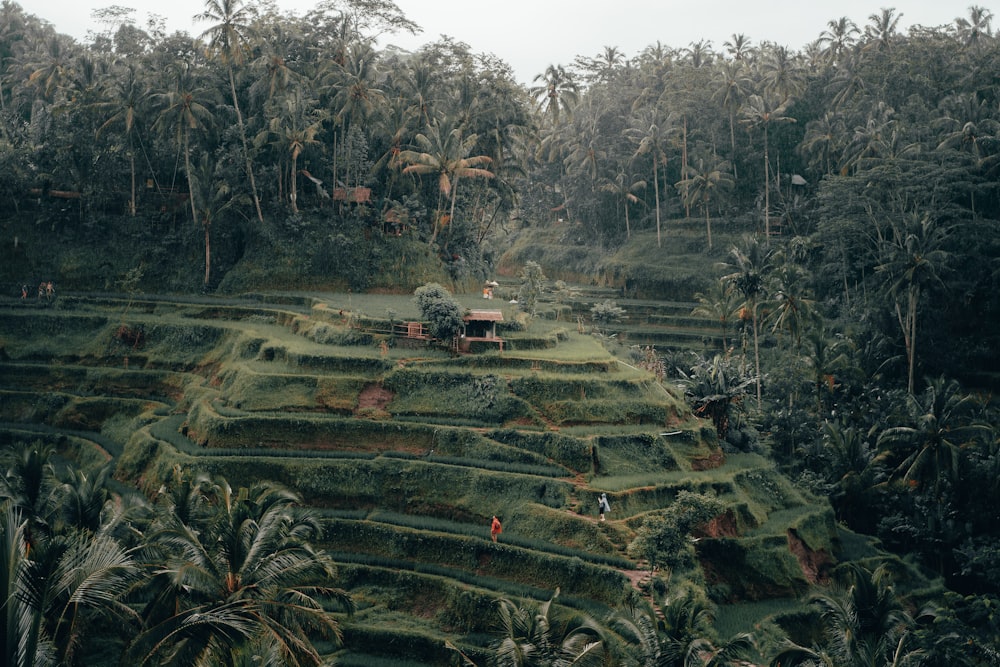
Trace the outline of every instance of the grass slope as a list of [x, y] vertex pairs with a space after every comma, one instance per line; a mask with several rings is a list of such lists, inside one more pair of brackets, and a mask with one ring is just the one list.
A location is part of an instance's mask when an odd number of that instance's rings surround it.
[[[0, 303], [0, 431], [8, 443], [47, 439], [84, 464], [113, 459], [120, 484], [155, 491], [177, 465], [226, 476], [235, 487], [268, 478], [296, 489], [322, 516], [327, 528], [324, 545], [340, 562], [341, 583], [358, 600], [359, 614], [345, 622], [344, 664], [449, 664], [448, 641], [472, 656], [487, 655], [496, 597], [547, 599], [558, 585], [561, 603], [602, 616], [636, 596], [644, 565], [628, 559], [625, 549], [645, 517], [668, 506], [680, 490], [717, 494], [729, 509], [700, 534], [697, 570], [675, 574], [672, 586], [686, 579], [735, 611], [723, 615], [727, 631], [791, 604], [837, 555], [837, 530], [828, 504], [800, 493], [763, 458], [747, 454], [724, 457], [708, 424], [694, 417], [676, 392], [609, 353], [602, 340], [570, 322], [541, 318], [522, 328], [510, 304], [495, 302], [505, 312], [504, 349], [463, 356], [390, 334], [393, 324], [417, 317], [410, 298], [385, 295], [302, 293], [235, 299], [139, 299], [130, 304], [114, 297], [63, 296], [49, 304]], [[682, 320], [684, 304], [628, 303], [636, 321], [620, 325], [631, 340], [702, 324]], [[596, 497], [604, 490], [614, 507], [607, 523], [596, 519]], [[488, 539], [488, 519], [500, 515], [505, 531], [496, 545]], [[466, 307], [484, 307], [481, 299], [463, 296]]]

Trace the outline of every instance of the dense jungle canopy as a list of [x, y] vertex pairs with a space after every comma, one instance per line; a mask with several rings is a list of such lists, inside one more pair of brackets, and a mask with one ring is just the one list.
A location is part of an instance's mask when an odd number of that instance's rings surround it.
[[[974, 5], [948, 26], [899, 32], [896, 9], [878, 9], [861, 24], [835, 15], [800, 52], [737, 33], [723, 44], [651, 45], [629, 58], [614, 46], [545, 68], [526, 89], [503, 62], [445, 37], [411, 53], [377, 46], [376, 36], [416, 28], [389, 0], [327, 0], [302, 17], [280, 12], [271, 2], [207, 0], [202, 35], [166, 34], [159, 25], [136, 25], [129, 10], [110, 6], [102, 15], [107, 29], [83, 44], [57, 32], [13, 1], [0, 4], [0, 277], [8, 300], [51, 280], [59, 292], [242, 294], [270, 290], [388, 291], [407, 294], [428, 281], [468, 291], [495, 277], [562, 280], [551, 300], [572, 299], [568, 282], [614, 288], [623, 297], [691, 302], [721, 327], [725, 348], [696, 359], [668, 352], [635, 359], [684, 383], [696, 414], [712, 418], [720, 439], [732, 451], [767, 452], [798, 485], [831, 500], [839, 522], [939, 579], [937, 615], [905, 635], [915, 664], [998, 665], [1000, 570], [1000, 445], [993, 392], [1000, 384], [1000, 264], [1000, 42], [988, 10]], [[865, 661], [858, 647], [816, 637], [817, 645], [774, 657], [774, 664], [889, 665], [890, 661]], [[258, 488], [246, 511], [275, 512], [274, 531], [298, 530], [287, 499]], [[313, 569], [328, 565], [294, 539], [276, 539]], [[623, 314], [609, 301], [591, 311], [595, 322], [613, 323]], [[885, 596], [881, 570], [851, 587]], [[905, 653], [896, 624], [880, 640]], [[311, 608], [292, 622], [292, 635], [315, 621]], [[10, 473], [2, 497], [18, 497]], [[131, 570], [110, 588], [123, 591]]]

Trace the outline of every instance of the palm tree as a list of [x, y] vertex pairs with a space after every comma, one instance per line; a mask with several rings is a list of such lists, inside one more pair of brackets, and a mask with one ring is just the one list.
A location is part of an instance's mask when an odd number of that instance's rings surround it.
[[908, 375], [907, 388], [909, 393], [913, 394], [915, 373], [917, 326], [921, 297], [924, 291], [934, 285], [942, 285], [941, 274], [946, 270], [950, 255], [943, 247], [950, 230], [936, 223], [928, 213], [921, 214], [915, 211], [898, 220], [892, 219], [889, 223], [887, 233], [878, 233], [877, 241], [881, 260], [875, 271], [884, 275], [887, 292], [891, 300], [903, 335], [907, 358]]
[[823, 52], [829, 64], [839, 64], [844, 56], [853, 46], [860, 31], [854, 22], [845, 16], [838, 19], [830, 20], [827, 25], [828, 29], [823, 31], [818, 40], [820, 44], [824, 45]]
[[716, 646], [711, 639], [714, 635], [712, 608], [703, 597], [697, 595], [687, 587], [669, 597], [663, 597], [656, 601], [644, 600], [641, 604], [629, 608], [627, 612], [615, 614], [609, 623], [626, 641], [635, 663], [641, 667], [693, 667], [697, 665], [722, 664], [709, 662], [707, 654]]
[[895, 8], [882, 8], [879, 14], [869, 14], [869, 22], [864, 31], [866, 42], [863, 47], [866, 50], [873, 50], [879, 52], [884, 52], [890, 50], [898, 35], [896, 31], [899, 22], [903, 15], [897, 14]]
[[211, 231], [213, 223], [228, 209], [240, 201], [239, 196], [234, 195], [228, 183], [217, 179], [215, 165], [208, 154], [203, 154], [195, 167], [194, 172], [190, 180], [192, 191], [192, 201], [197, 202], [197, 215], [203, 231], [205, 256], [204, 287], [209, 287], [211, 278]]
[[730, 262], [727, 266], [733, 270], [721, 278], [723, 284], [729, 285], [741, 295], [743, 301], [740, 311], [740, 320], [750, 320], [752, 328], [754, 352], [757, 403], [759, 409], [762, 398], [758, 335], [758, 308], [761, 300], [767, 293], [767, 280], [771, 268], [772, 252], [766, 249], [755, 235], [743, 237], [743, 247], [733, 246], [730, 252]]
[[[353, 134], [361, 137], [359, 130], [365, 127], [368, 119], [374, 116], [386, 106], [387, 101], [383, 90], [375, 85], [378, 79], [378, 53], [371, 42], [353, 42], [345, 48], [342, 60], [330, 61], [328, 70], [321, 75], [321, 88], [329, 94], [333, 121], [340, 129], [340, 143], [348, 149], [345, 183], [352, 184], [351, 173], [353, 143], [347, 138]], [[337, 159], [338, 151], [335, 143], [334, 150], [333, 181], [335, 185], [339, 181]], [[360, 170], [355, 170], [353, 184], [357, 184], [361, 177]]]
[[188, 180], [190, 205], [193, 221], [197, 222], [197, 208], [191, 185], [192, 177], [190, 135], [192, 130], [204, 129], [213, 118], [212, 113], [209, 108], [211, 91], [197, 85], [189, 65], [181, 62], [173, 72], [174, 83], [173, 89], [165, 93], [155, 95], [154, 99], [160, 102], [161, 110], [154, 125], [164, 131], [172, 132], [179, 151], [183, 152], [186, 179]]
[[252, 196], [259, 222], [264, 222], [256, 186], [251, 154], [249, 150], [244, 122], [236, 89], [234, 66], [243, 65], [250, 41], [249, 22], [252, 17], [252, 9], [243, 4], [243, 0], [205, 0], [206, 10], [194, 18], [200, 21], [209, 21], [215, 23], [203, 32], [200, 37], [209, 39], [209, 48], [217, 54], [226, 66], [229, 80], [231, 98], [237, 119], [245, 162], [245, 170], [250, 183]]
[[657, 240], [658, 247], [662, 247], [661, 234], [660, 199], [659, 188], [659, 165], [666, 162], [666, 148], [669, 143], [672, 117], [663, 117], [659, 110], [658, 106], [646, 107], [642, 108], [630, 121], [630, 126], [626, 131], [626, 136], [637, 146], [633, 158], [644, 155], [650, 155], [652, 161]]
[[992, 13], [989, 9], [977, 5], [973, 5], [968, 8], [969, 18], [956, 18], [955, 23], [960, 37], [965, 47], [970, 48], [978, 53], [984, 43], [988, 43], [993, 37], [991, 29]]
[[605, 179], [600, 187], [602, 191], [611, 193], [621, 200], [623, 205], [626, 228], [626, 239], [630, 238], [630, 227], [629, 208], [630, 204], [638, 203], [639, 200], [635, 193], [645, 188], [647, 182], [632, 175], [628, 175], [624, 165], [620, 163], [613, 178]]
[[8, 500], [0, 505], [0, 596], [5, 601], [0, 607], [0, 649], [4, 665], [30, 667], [53, 664], [72, 664], [74, 653], [91, 626], [90, 622], [99, 616], [132, 620], [135, 615], [122, 601], [139, 574], [139, 568], [130, 555], [114, 538], [84, 530], [73, 529], [31, 546], [29, 540], [29, 520]]
[[908, 647], [915, 623], [903, 607], [894, 590], [889, 569], [883, 564], [872, 571], [859, 564], [846, 565], [844, 580], [831, 592], [814, 594], [808, 602], [820, 612], [825, 640], [823, 646], [812, 648], [790, 645], [781, 650], [769, 663], [774, 667], [818, 665], [833, 667], [903, 667], [908, 664], [918, 664], [919, 651]]
[[795, 122], [794, 118], [785, 115], [789, 104], [789, 99], [777, 104], [772, 98], [754, 94], [750, 96], [743, 110], [744, 123], [752, 127], [760, 127], [763, 131], [763, 139], [764, 149], [763, 153], [764, 169], [764, 196], [765, 236], [768, 244], [770, 240], [770, 177], [768, 132], [772, 124]]
[[699, 304], [692, 309], [692, 314], [709, 319], [719, 324], [722, 338], [722, 348], [724, 353], [728, 354], [729, 348], [727, 339], [731, 320], [737, 309], [733, 290], [727, 288], [726, 284], [720, 280], [710, 284], [708, 292], [695, 294], [695, 299]]
[[799, 265], [786, 259], [772, 273], [773, 283], [771, 301], [773, 308], [768, 316], [772, 323], [771, 332], [787, 331], [796, 350], [800, 349], [803, 332], [819, 322], [819, 316], [816, 310], [814, 301], [806, 286], [808, 277], [805, 270]]
[[743, 33], [734, 33], [729, 39], [723, 42], [726, 51], [734, 61], [742, 61], [747, 59], [749, 55], [752, 43], [750, 39]]
[[734, 57], [734, 61], [724, 61], [721, 66], [716, 69], [714, 74], [716, 89], [712, 97], [719, 100], [722, 107], [726, 110], [729, 120], [731, 155], [733, 167], [733, 176], [737, 178], [736, 163], [736, 145], [735, 132], [736, 116], [747, 94], [751, 81], [743, 61]]
[[316, 137], [321, 130], [326, 114], [316, 108], [316, 100], [305, 98], [302, 88], [295, 88], [282, 99], [279, 109], [272, 117], [268, 129], [270, 135], [274, 138], [274, 143], [290, 158], [290, 181], [289, 196], [292, 212], [297, 214], [297, 190], [298, 158], [308, 146], [320, 144]]
[[582, 614], [562, 615], [556, 613], [552, 605], [560, 592], [557, 588], [552, 597], [538, 606], [520, 606], [505, 598], [498, 600], [499, 623], [503, 636], [495, 648], [494, 667], [561, 667], [595, 665], [603, 665], [606, 657], [602, 628], [592, 619]]
[[706, 223], [708, 249], [712, 250], [712, 236], [710, 214], [710, 208], [712, 204], [733, 186], [733, 181], [728, 175], [729, 163], [724, 160], [718, 160], [706, 167], [704, 159], [699, 159], [696, 167], [688, 164], [685, 177], [675, 185], [680, 191], [686, 193], [685, 200], [686, 205], [695, 205], [702, 209]]
[[578, 98], [579, 88], [572, 75], [561, 65], [554, 65], [550, 64], [544, 72], [535, 76], [534, 81], [537, 85], [530, 88], [529, 93], [536, 101], [538, 109], [542, 111], [554, 123], [558, 123], [561, 114], [571, 115]]
[[805, 85], [805, 72], [791, 52], [785, 46], [774, 46], [767, 51], [760, 65], [764, 94], [778, 100], [781, 105], [786, 105], [794, 98], [800, 94]]
[[930, 381], [921, 397], [908, 396], [907, 401], [912, 425], [890, 427], [879, 433], [877, 444], [880, 450], [879, 461], [894, 464], [890, 479], [900, 479], [913, 488], [931, 487], [935, 498], [939, 496], [942, 481], [958, 482], [961, 449], [991, 434], [987, 425], [972, 421], [972, 411], [980, 404], [973, 395], [962, 393], [960, 384], [956, 380], [947, 381], [941, 377]]
[[403, 150], [398, 157], [399, 163], [407, 165], [402, 170], [404, 174], [432, 174], [437, 176], [439, 197], [430, 243], [434, 243], [441, 228], [446, 221], [442, 219], [443, 201], [450, 198], [450, 211], [447, 222], [453, 221], [454, 217], [457, 185], [460, 178], [493, 178], [495, 173], [486, 168], [493, 160], [487, 155], [469, 156], [478, 139], [476, 134], [463, 136], [462, 126], [455, 126], [448, 129], [435, 120], [424, 133], [416, 135], [415, 140], [418, 150]]
[[137, 67], [129, 62], [124, 71], [125, 76], [115, 80], [115, 100], [98, 104], [100, 109], [108, 109], [111, 116], [97, 129], [97, 136], [113, 125], [121, 125], [127, 138], [131, 180], [129, 210], [131, 217], [136, 215], [136, 176], [134, 140], [135, 142], [137, 116], [144, 110], [150, 98], [149, 88], [137, 78]]
[[260, 54], [251, 64], [251, 70], [258, 74], [248, 90], [252, 102], [265, 103], [288, 92], [294, 85], [301, 82], [303, 77], [289, 65], [287, 51], [291, 44], [291, 40], [283, 24], [278, 23], [271, 28], [272, 32], [258, 46]]
[[317, 636], [340, 641], [338, 622], [323, 605], [328, 599], [351, 610], [348, 595], [327, 585], [335, 576], [334, 564], [327, 554], [314, 548], [310, 542], [320, 534], [317, 521], [297, 510], [301, 500], [293, 493], [262, 483], [236, 492], [222, 479], [211, 485], [203, 480], [185, 487], [180, 504], [196, 503], [190, 524], [181, 522], [172, 509], [177, 505], [171, 493], [162, 498], [163, 511], [147, 539], [156, 568], [147, 591], [149, 603], [143, 613], [145, 625], [126, 650], [125, 658], [136, 664], [228, 664], [231, 655], [253, 642], [264, 641], [273, 646], [286, 664], [322, 664], [311, 638]]
[[805, 136], [797, 148], [798, 153], [807, 159], [809, 167], [825, 174], [833, 174], [833, 156], [842, 150], [840, 143], [846, 131], [840, 115], [827, 110], [822, 117], [811, 121], [806, 125]]

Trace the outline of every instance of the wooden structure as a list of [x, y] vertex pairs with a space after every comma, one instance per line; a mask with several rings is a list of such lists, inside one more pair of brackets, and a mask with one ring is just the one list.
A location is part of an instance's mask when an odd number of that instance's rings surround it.
[[502, 311], [496, 310], [471, 310], [463, 318], [463, 330], [458, 341], [458, 347], [460, 351], [470, 351], [471, 343], [476, 341], [481, 342], [496, 343], [502, 353], [504, 340], [496, 334], [496, 324], [503, 321]]
[[371, 201], [371, 189], [366, 187], [344, 188], [339, 187], [333, 189], [333, 193], [332, 197], [334, 201], [346, 201], [352, 203], [366, 203]]

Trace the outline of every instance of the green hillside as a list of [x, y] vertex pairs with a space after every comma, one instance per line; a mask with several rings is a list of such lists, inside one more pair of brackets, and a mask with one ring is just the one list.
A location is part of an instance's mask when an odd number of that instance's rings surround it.
[[[358, 604], [358, 613], [343, 620], [346, 654], [425, 655], [420, 664], [447, 664], [446, 640], [472, 656], [488, 653], [496, 598], [548, 599], [558, 587], [560, 604], [602, 616], [651, 591], [647, 564], [631, 559], [625, 549], [646, 516], [668, 506], [681, 490], [715, 495], [728, 509], [699, 533], [697, 567], [658, 577], [659, 586], [696, 586], [723, 606], [778, 600], [790, 606], [839, 559], [838, 531], [830, 504], [796, 489], [759, 454], [724, 454], [710, 425], [694, 417], [676, 390], [609, 353], [600, 339], [567, 323], [541, 319], [522, 329], [505, 303], [504, 349], [457, 355], [420, 340], [390, 335], [391, 322], [361, 312], [393, 307], [402, 320], [414, 315], [410, 297], [319, 294], [251, 299], [136, 299], [130, 303], [110, 297], [61, 296], [51, 308], [6, 301], [1, 321], [4, 437], [13, 442], [39, 439], [57, 444], [60, 453], [86, 465], [110, 458], [121, 486], [154, 494], [179, 469], [224, 476], [236, 487], [266, 478], [296, 489], [324, 520], [323, 547], [336, 556], [342, 585]], [[607, 491], [613, 508], [608, 522], [597, 522], [596, 498]], [[505, 527], [497, 545], [490, 542], [487, 523], [495, 513]], [[645, 322], [642, 330], [671, 327]], [[763, 620], [744, 615], [744, 624]]]

